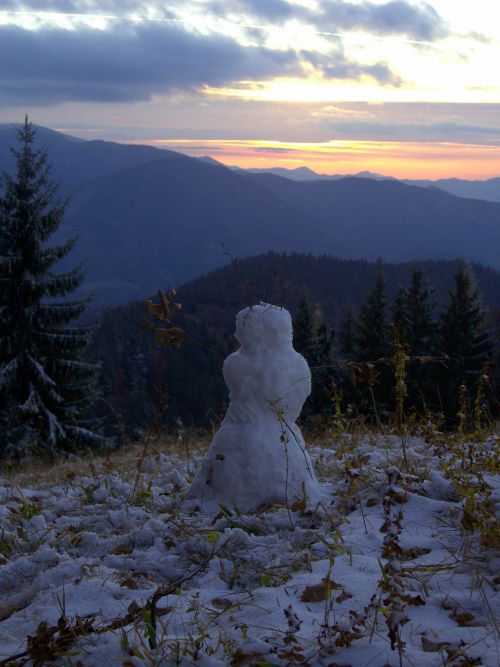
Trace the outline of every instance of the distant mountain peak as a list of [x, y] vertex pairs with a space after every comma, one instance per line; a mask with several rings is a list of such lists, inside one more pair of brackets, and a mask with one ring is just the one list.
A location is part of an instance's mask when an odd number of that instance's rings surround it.
[[210, 156], [201, 156], [195, 159], [197, 159], [198, 160], [207, 164], [208, 164], [219, 167], [227, 168], [226, 165], [215, 159]]
[[238, 170], [244, 171], [257, 174], [264, 173], [270, 173], [285, 178], [296, 181], [307, 181], [337, 178], [341, 178], [341, 176], [332, 176], [324, 174], [320, 174], [305, 166], [302, 166], [290, 169], [282, 167], [258, 168], [251, 168], [243, 170], [236, 168]]
[[251, 173], [269, 173], [296, 181], [336, 180], [344, 178], [369, 178], [373, 180], [396, 180], [391, 177], [368, 171], [363, 171], [353, 174], [326, 174], [318, 173], [306, 166], [302, 166], [294, 168], [275, 167], [263, 168], [255, 168], [243, 169], [236, 167], [232, 169], [239, 171], [245, 171]]
[[368, 178], [376, 180], [398, 180], [393, 177], [384, 175], [378, 173], [365, 170], [366, 171], [361, 171], [353, 174], [354, 177], [363, 178]]

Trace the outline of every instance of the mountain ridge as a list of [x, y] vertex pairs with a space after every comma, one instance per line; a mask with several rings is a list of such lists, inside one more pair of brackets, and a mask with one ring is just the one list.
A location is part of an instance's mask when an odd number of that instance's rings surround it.
[[[229, 254], [239, 258], [270, 251], [324, 253], [344, 258], [382, 259], [392, 261], [464, 257], [500, 268], [500, 258], [496, 250], [500, 245], [500, 204], [457, 197], [436, 188], [423, 188], [391, 179], [376, 180], [359, 176], [325, 180], [296, 181], [267, 173], [234, 172], [226, 166], [158, 148], [101, 141], [77, 141], [58, 132], [38, 128], [38, 146], [47, 148], [53, 176], [61, 183], [60, 197], [72, 196], [56, 240], [77, 236], [80, 240], [60, 268], [65, 269], [80, 263], [88, 269], [86, 289], [95, 289], [97, 302], [102, 305], [124, 302], [181, 283], [224, 264]], [[15, 145], [15, 128], [0, 125], [0, 169], [12, 160], [6, 145]]]
[[297, 181], [338, 180], [344, 178], [370, 178], [376, 180], [396, 180], [408, 185], [426, 188], [437, 188], [459, 197], [477, 199], [494, 202], [500, 202], [500, 177], [494, 177], [482, 180], [452, 178], [430, 179], [417, 179], [399, 178], [368, 171], [362, 171], [351, 174], [325, 174], [316, 172], [308, 167], [301, 167], [290, 169], [280, 167], [262, 168], [252, 168], [242, 169], [238, 167], [231, 168], [248, 173], [259, 174], [268, 173]]

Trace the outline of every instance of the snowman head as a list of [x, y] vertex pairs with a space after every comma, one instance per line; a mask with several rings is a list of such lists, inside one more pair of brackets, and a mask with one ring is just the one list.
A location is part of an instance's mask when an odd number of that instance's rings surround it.
[[235, 336], [244, 351], [249, 352], [259, 349], [274, 348], [282, 346], [291, 347], [293, 335], [290, 313], [282, 308], [261, 302], [260, 304], [249, 307], [239, 312], [236, 318], [236, 329]]

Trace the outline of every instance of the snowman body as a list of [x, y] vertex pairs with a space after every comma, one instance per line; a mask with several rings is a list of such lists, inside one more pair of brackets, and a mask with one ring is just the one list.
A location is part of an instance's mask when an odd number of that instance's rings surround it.
[[299, 428], [295, 422], [311, 389], [311, 375], [306, 360], [292, 348], [292, 325], [289, 312], [273, 305], [260, 304], [241, 311], [236, 318], [236, 337], [241, 346], [239, 350], [228, 357], [223, 365], [223, 375], [230, 392], [230, 404], [223, 422], [212, 443], [200, 470], [189, 491], [189, 496], [198, 500], [201, 505], [213, 509], [221, 504], [244, 511], [252, 510], [263, 504], [276, 503], [292, 504], [295, 500], [304, 500], [310, 504], [317, 502], [320, 496], [319, 486]]

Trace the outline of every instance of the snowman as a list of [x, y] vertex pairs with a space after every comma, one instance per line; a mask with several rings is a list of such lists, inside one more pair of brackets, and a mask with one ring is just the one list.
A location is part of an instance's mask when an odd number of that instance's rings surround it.
[[251, 511], [264, 504], [275, 503], [291, 504], [302, 499], [308, 504], [315, 504], [320, 498], [320, 491], [311, 460], [296, 422], [303, 405], [311, 390], [311, 374], [305, 358], [293, 349], [291, 316], [287, 310], [270, 304], [261, 303], [240, 311], [236, 318], [236, 338], [241, 348], [226, 359], [223, 368], [223, 375], [229, 390], [230, 403], [226, 415], [188, 492], [188, 497], [195, 499], [201, 507], [211, 511], [221, 504], [244, 511]]

